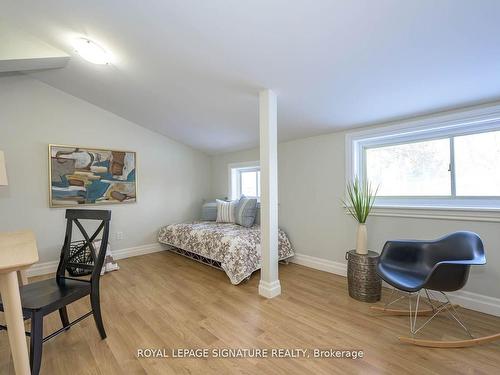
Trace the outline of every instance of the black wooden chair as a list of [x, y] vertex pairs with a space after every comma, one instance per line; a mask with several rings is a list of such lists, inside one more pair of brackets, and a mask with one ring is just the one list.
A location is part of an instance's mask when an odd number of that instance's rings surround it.
[[[105, 210], [91, 210], [69, 209], [66, 213], [67, 224], [64, 244], [61, 251], [60, 261], [55, 278], [45, 280], [25, 285], [20, 288], [21, 300], [24, 319], [31, 319], [31, 331], [25, 334], [30, 337], [30, 365], [32, 374], [38, 374], [40, 370], [42, 354], [42, 344], [59, 334], [67, 330], [73, 325], [92, 315], [102, 339], [107, 338], [102, 320], [99, 293], [99, 281], [108, 242], [111, 211]], [[66, 306], [88, 295], [90, 298], [92, 310], [72, 322], [69, 321]], [[43, 338], [43, 317], [58, 310], [63, 327]], [[93, 235], [89, 236], [80, 220], [101, 221]], [[72, 241], [74, 223], [84, 238], [80, 241]], [[99, 251], [97, 252], [92, 242], [102, 233]], [[90, 276], [90, 278], [80, 278], [68, 276], [67, 274], [74, 276]], [[0, 302], [0, 311], [3, 311], [3, 303]], [[7, 329], [4, 325], [0, 328]]]

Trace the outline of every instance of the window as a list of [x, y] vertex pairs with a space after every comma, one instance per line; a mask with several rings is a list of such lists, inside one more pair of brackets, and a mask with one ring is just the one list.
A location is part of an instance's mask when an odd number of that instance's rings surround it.
[[450, 144], [450, 139], [435, 140], [366, 149], [366, 176], [375, 186], [379, 186], [378, 195], [383, 196], [449, 196], [451, 192], [449, 172], [450, 158], [449, 148]]
[[357, 176], [362, 180], [366, 179], [379, 188], [375, 207], [448, 208], [470, 210], [500, 210], [500, 106], [492, 108], [436, 117], [424, 120], [415, 121], [384, 128], [374, 129], [350, 134], [346, 137], [347, 157], [347, 176], [349, 180]]
[[240, 183], [241, 190], [239, 196], [244, 195], [248, 197], [260, 197], [260, 171], [257, 169], [253, 169], [251, 170], [239, 170]]
[[260, 169], [259, 162], [249, 162], [245, 163], [229, 164], [229, 173], [230, 179], [229, 184], [230, 188], [229, 195], [230, 199], [238, 199], [243, 195], [254, 198], [260, 198]]
[[500, 131], [495, 131], [465, 136], [455, 137], [454, 142], [455, 167], [456, 189], [456, 195], [461, 196], [496, 197], [500, 196]]

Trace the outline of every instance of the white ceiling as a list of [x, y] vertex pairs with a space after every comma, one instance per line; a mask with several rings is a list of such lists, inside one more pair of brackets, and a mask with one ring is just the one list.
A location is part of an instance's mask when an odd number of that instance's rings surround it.
[[59, 50], [23, 31], [6, 24], [0, 20], [0, 73], [27, 71], [38, 69], [43, 69], [60, 68], [65, 67], [70, 58], [68, 54]]
[[216, 153], [252, 147], [258, 145], [258, 89], [273, 88], [279, 96], [279, 140], [287, 140], [429, 112], [500, 99], [500, 0], [254, 0], [250, 1], [216, 0], [141, 1], [133, 0], [43, 0], [0, 0], [0, 16], [58, 48], [74, 55], [68, 42], [75, 36], [85, 36], [99, 43], [116, 55], [116, 62], [111, 66], [91, 65], [75, 55], [64, 69], [31, 73], [38, 79], [137, 123], [209, 153]]

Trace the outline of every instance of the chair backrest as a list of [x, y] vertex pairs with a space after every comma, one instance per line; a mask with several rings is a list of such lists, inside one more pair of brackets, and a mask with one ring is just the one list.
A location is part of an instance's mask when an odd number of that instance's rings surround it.
[[479, 236], [475, 233], [467, 231], [460, 231], [448, 235], [432, 242], [431, 249], [426, 255], [429, 256], [432, 263], [437, 263], [441, 261], [477, 261], [485, 258], [484, 246]]
[[[87, 274], [91, 274], [91, 282], [98, 283], [106, 252], [109, 236], [109, 229], [111, 217], [111, 211], [106, 210], [67, 209], [66, 216], [67, 221], [65, 238], [61, 253], [57, 274], [58, 281], [65, 279], [65, 274], [68, 269], [87, 270]], [[80, 220], [95, 221], [100, 222], [94, 233], [90, 237]], [[73, 240], [73, 224], [75, 224], [80, 233], [83, 238], [78, 244], [77, 251], [71, 251], [75, 249]], [[101, 234], [101, 243], [97, 252], [93, 243], [97, 238]], [[80, 252], [86, 252], [90, 257], [82, 257]]]
[[479, 236], [472, 232], [463, 231], [454, 233], [437, 240], [429, 243], [429, 248], [425, 252], [426, 262], [431, 266], [436, 265], [440, 262], [457, 262], [455, 263], [445, 263], [434, 269], [431, 275], [424, 286], [427, 289], [443, 291], [455, 291], [461, 289], [467, 282], [471, 265], [485, 264], [486, 261], [483, 244]]

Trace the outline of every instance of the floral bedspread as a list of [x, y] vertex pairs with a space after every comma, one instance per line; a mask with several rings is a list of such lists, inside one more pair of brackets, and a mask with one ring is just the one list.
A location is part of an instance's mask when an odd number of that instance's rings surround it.
[[[234, 224], [210, 222], [199, 222], [169, 225], [161, 228], [158, 237], [159, 242], [185, 250], [219, 262], [233, 284], [238, 284], [261, 267], [260, 226], [256, 224], [249, 228]], [[286, 234], [280, 228], [278, 250], [280, 261], [295, 255], [291, 244]]]

